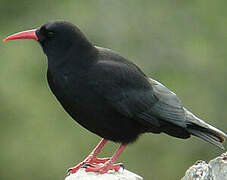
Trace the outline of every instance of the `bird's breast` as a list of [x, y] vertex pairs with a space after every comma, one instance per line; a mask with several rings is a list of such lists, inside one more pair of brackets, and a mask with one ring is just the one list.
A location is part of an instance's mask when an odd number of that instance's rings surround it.
[[62, 73], [55, 76], [49, 73], [48, 77], [48, 81], [51, 89], [54, 94], [63, 107], [70, 116], [81, 125], [92, 132], [104, 138], [112, 140], [118, 142], [122, 142], [126, 143], [135, 140], [141, 130], [137, 123], [120, 114], [109, 104], [106, 101], [103, 97], [95, 93], [97, 91], [93, 91], [88, 82], [88, 78], [84, 77], [83, 78], [79, 78], [74, 75], [69, 75]]
[[71, 116], [75, 113], [80, 114], [84, 114], [81, 112], [86, 112], [87, 108], [89, 108], [89, 105], [96, 102], [97, 101], [97, 97], [93, 93], [88, 86], [86, 82], [86, 78], [85, 77], [81, 77], [78, 75], [71, 73], [58, 72], [58, 74], [53, 74], [49, 72], [48, 75], [48, 82], [51, 89], [54, 94], [58, 100], [64, 108]]

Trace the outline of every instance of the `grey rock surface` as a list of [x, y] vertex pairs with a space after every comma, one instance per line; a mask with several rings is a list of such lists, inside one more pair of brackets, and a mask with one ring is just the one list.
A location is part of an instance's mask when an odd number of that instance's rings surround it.
[[72, 174], [71, 175], [66, 177], [65, 180], [143, 180], [143, 178], [138, 175], [127, 170], [122, 168], [117, 172], [109, 172], [106, 174], [104, 174], [100, 175], [99, 173], [89, 172], [85, 172], [85, 170], [83, 169], [78, 170], [76, 173]]
[[185, 176], [180, 180], [227, 180], [227, 152], [226, 152], [221, 155], [207, 163], [204, 161], [198, 161], [186, 171]]

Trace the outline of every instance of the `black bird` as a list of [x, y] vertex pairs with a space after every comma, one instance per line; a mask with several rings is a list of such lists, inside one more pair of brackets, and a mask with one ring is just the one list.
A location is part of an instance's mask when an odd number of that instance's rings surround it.
[[[70, 170], [70, 173], [74, 173], [81, 167], [86, 168], [86, 171], [105, 173], [109, 170], [119, 170], [120, 165], [115, 163], [119, 155], [123, 151], [127, 144], [134, 142], [140, 134], [149, 132], [154, 133], [165, 133], [175, 137], [184, 139], [188, 138], [192, 135], [196, 136], [223, 149], [223, 144], [227, 135], [221, 131], [203, 121], [194, 115], [182, 105], [180, 99], [173, 92], [157, 81], [146, 76], [139, 67], [110, 49], [103, 48], [92, 45], [78, 28], [69, 22], [61, 21], [54, 21], [46, 24], [37, 29], [21, 32], [7, 37], [4, 41], [16, 39], [34, 39], [38, 41], [47, 57], [48, 61], [48, 66], [47, 77], [50, 88], [67, 113], [77, 122], [87, 129], [103, 138], [99, 144], [85, 160]], [[116, 151], [112, 157], [100, 159], [96, 158], [97, 155], [108, 140], [110, 140], [121, 144], [120, 148]]]

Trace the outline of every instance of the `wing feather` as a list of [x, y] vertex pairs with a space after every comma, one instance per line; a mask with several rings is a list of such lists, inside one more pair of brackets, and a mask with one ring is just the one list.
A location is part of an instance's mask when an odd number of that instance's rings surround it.
[[109, 104], [116, 110], [123, 115], [133, 119], [138, 119], [142, 123], [149, 123], [153, 126], [160, 127], [162, 123], [159, 121], [167, 121], [176, 125], [185, 127], [185, 116], [183, 108], [179, 99], [173, 92], [160, 83], [150, 78], [145, 75], [132, 63], [128, 64], [124, 62], [112, 61], [100, 61], [90, 73], [94, 73], [97, 78], [88, 80], [91, 86], [92, 84], [92, 89], [98, 93], [100, 97], [104, 98], [108, 104]]

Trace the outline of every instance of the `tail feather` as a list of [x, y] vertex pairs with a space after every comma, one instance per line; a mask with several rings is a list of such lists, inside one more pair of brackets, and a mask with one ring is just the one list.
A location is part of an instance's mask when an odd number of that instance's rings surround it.
[[224, 150], [224, 148], [223, 143], [225, 142], [225, 138], [227, 138], [227, 136], [225, 133], [218, 129], [206, 123], [202, 120], [198, 118], [189, 111], [186, 109], [185, 109], [187, 120], [190, 122], [187, 124], [187, 128], [186, 128], [189, 133], [202, 139]]
[[198, 129], [198, 130], [191, 128], [186, 129], [188, 130], [188, 132], [195, 136], [196, 136], [214, 145], [215, 145], [220, 148], [224, 150], [225, 149], [223, 145], [224, 141], [223, 139], [225, 139], [221, 136], [220, 136], [217, 134], [213, 132], [209, 132], [205, 129], [206, 130]]

